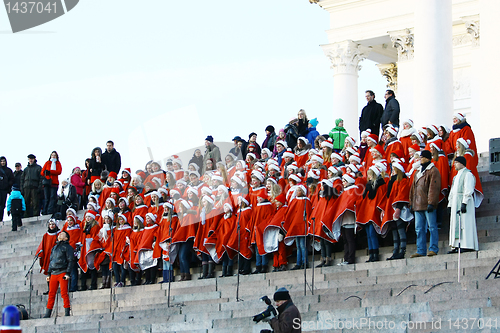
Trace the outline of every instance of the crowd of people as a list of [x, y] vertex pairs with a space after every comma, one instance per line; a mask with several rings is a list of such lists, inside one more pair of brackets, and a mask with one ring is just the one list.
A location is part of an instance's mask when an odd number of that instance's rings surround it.
[[[462, 251], [478, 250], [474, 211], [482, 201], [482, 190], [477, 170], [478, 156], [473, 132], [462, 113], [454, 113], [451, 126], [432, 124], [417, 128], [410, 119], [399, 121], [399, 106], [392, 91], [386, 92], [386, 108], [375, 102], [373, 91], [367, 91], [367, 104], [360, 118], [360, 137], [349, 135], [344, 128], [342, 119], [338, 119], [329, 134], [321, 135], [316, 129], [318, 119], [309, 119], [303, 109], [277, 133], [272, 125], [267, 126], [262, 146], [257, 143], [258, 133], [250, 133], [247, 141], [238, 136], [233, 139], [234, 147], [224, 156], [210, 135], [205, 140], [205, 153], [197, 148], [188, 164], [174, 154], [167, 161], [164, 169], [160, 162], [149, 161], [143, 170], [132, 171], [121, 167], [120, 155], [109, 140], [105, 153], [96, 147], [85, 163], [86, 169], [74, 168], [70, 178], [59, 184], [61, 165], [56, 151], [42, 167], [37, 165], [35, 155], [28, 155], [29, 163], [19, 181], [21, 192], [24, 196], [27, 216], [38, 215], [39, 193], [44, 192], [43, 212], [54, 215], [37, 251], [42, 272], [48, 275], [51, 251], [63, 230], [79, 265], [72, 265], [67, 274], [71, 277], [69, 291], [76, 291], [80, 275], [80, 290], [87, 290], [90, 277], [90, 289], [97, 289], [98, 271], [102, 277], [102, 288], [114, 286], [136, 285], [156, 283], [158, 271], [162, 272], [163, 282], [174, 281], [174, 266], [179, 266], [180, 281], [190, 280], [192, 265], [201, 265], [201, 279], [214, 278], [216, 264], [222, 265], [222, 276], [233, 276], [235, 263], [240, 274], [268, 273], [270, 260], [274, 271], [296, 270], [308, 267], [308, 254], [312, 247], [322, 255], [318, 267], [331, 265], [333, 243], [343, 243], [344, 259], [339, 265], [355, 264], [356, 236], [362, 228], [366, 233], [370, 262], [379, 260], [379, 238], [392, 233], [394, 248], [390, 261], [405, 258], [408, 224], [414, 221], [418, 249], [410, 257], [433, 256], [438, 254], [438, 227], [450, 218], [450, 253], [456, 252], [460, 238]], [[296, 250], [296, 263], [289, 268], [289, 258]], [[0, 164], [5, 175], [6, 159], [2, 157]], [[78, 219], [77, 211], [84, 208], [83, 220]], [[427, 230], [430, 234], [430, 243], [427, 250]], [[253, 259], [257, 268], [250, 269]]]

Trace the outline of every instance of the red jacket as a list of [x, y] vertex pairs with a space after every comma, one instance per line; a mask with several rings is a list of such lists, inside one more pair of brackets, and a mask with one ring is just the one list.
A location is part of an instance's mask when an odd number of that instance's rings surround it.
[[40, 175], [48, 179], [49, 177], [45, 177], [45, 172], [47, 169], [50, 173], [50, 177], [51, 179], [52, 181], [52, 185], [59, 185], [59, 182], [58, 177], [62, 172], [62, 167], [60, 162], [56, 160], [56, 170], [51, 170], [51, 167], [52, 163], [49, 159], [49, 161], [45, 162]]

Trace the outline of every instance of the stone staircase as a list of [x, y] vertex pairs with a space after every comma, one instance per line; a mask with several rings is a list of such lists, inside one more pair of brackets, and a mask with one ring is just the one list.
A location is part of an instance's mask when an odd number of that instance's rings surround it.
[[[192, 332], [216, 333], [256, 332], [269, 327], [266, 323], [254, 324], [251, 317], [264, 310], [266, 306], [258, 299], [265, 294], [271, 296], [280, 287], [287, 287], [302, 316], [303, 331], [318, 332], [500, 332], [500, 294], [499, 281], [485, 278], [500, 257], [500, 217], [495, 204], [498, 180], [481, 170], [486, 201], [478, 211], [477, 223], [480, 251], [461, 254], [460, 283], [458, 283], [458, 254], [447, 255], [447, 228], [440, 233], [440, 251], [438, 256], [388, 261], [384, 259], [391, 255], [391, 247], [381, 247], [381, 262], [366, 263], [366, 249], [357, 250], [357, 264], [345, 266], [333, 266], [314, 269], [314, 292], [311, 285], [313, 269], [307, 269], [307, 291], [304, 297], [304, 270], [240, 276], [239, 301], [236, 300], [236, 276], [196, 281], [199, 274], [198, 269], [193, 269], [193, 281], [171, 283], [170, 308], [168, 304], [168, 284], [160, 284], [70, 293], [73, 316], [64, 318], [60, 296], [52, 318], [22, 321], [23, 332]], [[11, 232], [8, 222], [0, 228], [0, 294], [2, 307], [9, 304], [29, 304], [29, 280], [23, 277], [33, 261], [35, 251], [46, 228], [46, 217], [23, 219], [24, 226], [16, 233]], [[45, 310], [47, 296], [41, 295], [47, 288], [44, 276], [38, 272], [38, 262], [33, 275], [32, 303], [31, 318], [40, 318]], [[334, 265], [342, 260], [343, 252], [335, 252]], [[408, 244], [407, 257], [416, 250], [415, 244]]]

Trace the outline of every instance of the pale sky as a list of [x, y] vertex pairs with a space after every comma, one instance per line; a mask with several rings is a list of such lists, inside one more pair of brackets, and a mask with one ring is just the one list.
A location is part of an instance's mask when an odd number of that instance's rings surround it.
[[[247, 139], [250, 132], [257, 131], [259, 144], [264, 140], [265, 126], [272, 124], [278, 131], [301, 108], [305, 109], [309, 118], [319, 118], [319, 133], [328, 133], [342, 112], [332, 108], [333, 73], [320, 45], [328, 43], [325, 31], [329, 25], [328, 12], [304, 0], [207, 1], [203, 0], [182, 1], [162, 0], [133, 1], [125, 0], [82, 0], [72, 11], [53, 21], [21, 33], [12, 34], [6, 12], [0, 9], [0, 38], [3, 47], [0, 77], [0, 107], [2, 111], [2, 138], [0, 145], [0, 155], [5, 155], [11, 168], [19, 161], [25, 168], [29, 152], [35, 154], [41, 166], [48, 158], [52, 150], [58, 150], [63, 168], [63, 177], [67, 177], [75, 166], [82, 166], [95, 146], [105, 147], [106, 140], [112, 139], [122, 156], [122, 167], [142, 168], [147, 160], [145, 145], [155, 146], [155, 159], [202, 144], [209, 133], [218, 141], [229, 141], [237, 134]], [[366, 104], [363, 91], [373, 89], [382, 105], [385, 82], [373, 62], [363, 61], [359, 82], [359, 111]]]

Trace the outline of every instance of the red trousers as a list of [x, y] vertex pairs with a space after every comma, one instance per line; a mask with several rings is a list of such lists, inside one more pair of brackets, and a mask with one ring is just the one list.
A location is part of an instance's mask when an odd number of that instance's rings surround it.
[[47, 309], [53, 309], [56, 295], [58, 287], [60, 286], [61, 292], [61, 296], [63, 299], [64, 304], [64, 308], [70, 308], [70, 302], [68, 292], [68, 280], [63, 279], [66, 273], [62, 273], [57, 275], [51, 275], [49, 283], [49, 293], [48, 298]]
[[287, 265], [288, 263], [287, 257], [289, 256], [287, 246], [283, 243], [285, 242], [279, 242], [278, 251], [273, 252], [273, 267], [279, 267], [282, 265]]

